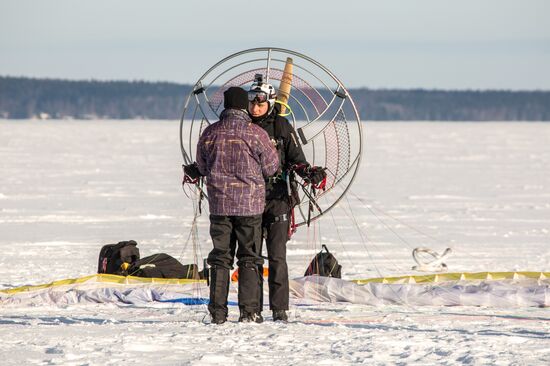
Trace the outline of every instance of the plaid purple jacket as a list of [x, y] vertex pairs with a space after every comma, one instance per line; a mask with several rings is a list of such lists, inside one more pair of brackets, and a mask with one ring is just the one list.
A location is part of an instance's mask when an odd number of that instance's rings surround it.
[[202, 134], [197, 145], [197, 162], [199, 170], [206, 178], [210, 213], [215, 215], [234, 216], [249, 216], [262, 214], [265, 206], [265, 178], [275, 174], [279, 166], [279, 160], [275, 149], [267, 133], [260, 127], [252, 123], [251, 119], [245, 111], [234, 109], [227, 109], [222, 112], [219, 121], [207, 127]]

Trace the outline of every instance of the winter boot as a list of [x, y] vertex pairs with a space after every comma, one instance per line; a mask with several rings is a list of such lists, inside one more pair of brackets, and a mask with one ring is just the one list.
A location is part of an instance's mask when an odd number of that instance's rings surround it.
[[273, 321], [289, 322], [288, 321], [288, 316], [285, 310], [273, 310]]
[[219, 325], [225, 323], [227, 319], [226, 316], [225, 316], [221, 314], [211, 314], [211, 323]]
[[241, 310], [241, 313], [239, 318], [239, 322], [250, 322], [261, 323], [263, 322], [263, 318], [260, 312], [248, 312], [244, 310]]

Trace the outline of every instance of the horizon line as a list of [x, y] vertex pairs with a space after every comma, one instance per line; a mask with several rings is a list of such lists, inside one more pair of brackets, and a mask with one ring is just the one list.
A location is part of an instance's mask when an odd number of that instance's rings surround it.
[[[18, 75], [19, 76], [9, 75], [0, 75], [1, 78], [24, 79], [50, 81], [79, 82], [117, 83], [115, 82], [126, 83], [137, 83], [160, 84], [170, 84], [182, 86], [193, 86], [195, 83], [185, 83], [172, 81], [137, 79], [101, 79], [89, 78], [75, 79], [55, 77], [45, 77]], [[383, 91], [387, 90], [418, 91], [440, 91], [445, 92], [449, 91], [470, 92], [543, 92], [541, 93], [550, 92], [550, 89], [511, 89], [513, 88], [502, 89], [464, 88], [460, 89], [425, 87], [375, 87], [361, 86], [359, 87], [350, 87], [345, 89], [352, 90], [364, 90]]]

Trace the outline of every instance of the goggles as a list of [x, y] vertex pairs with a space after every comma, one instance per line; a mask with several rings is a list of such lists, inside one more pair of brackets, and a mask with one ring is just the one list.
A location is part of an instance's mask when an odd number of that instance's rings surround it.
[[248, 94], [248, 101], [252, 103], [262, 103], [267, 102], [269, 101], [269, 97], [266, 92], [260, 91], [249, 91]]

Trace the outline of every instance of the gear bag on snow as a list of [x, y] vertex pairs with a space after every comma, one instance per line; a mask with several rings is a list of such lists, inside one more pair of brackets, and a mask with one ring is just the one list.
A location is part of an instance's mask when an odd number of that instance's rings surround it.
[[204, 278], [199, 273], [197, 264], [190, 264], [184, 265], [170, 255], [163, 253], [159, 253], [141, 259], [133, 264], [128, 273], [133, 276], [152, 278], [167, 278], [190, 279], [195, 279]]
[[98, 273], [121, 275], [128, 275], [128, 269], [134, 262], [138, 261], [140, 257], [139, 250], [137, 247], [137, 242], [133, 240], [123, 241], [116, 244], [108, 244], [103, 246], [100, 251], [98, 263]]
[[338, 264], [337, 260], [332, 253], [330, 253], [326, 245], [322, 245], [322, 249], [313, 259], [309, 265], [304, 275], [305, 276], [317, 275], [327, 277], [341, 278], [341, 272], [342, 266]]

